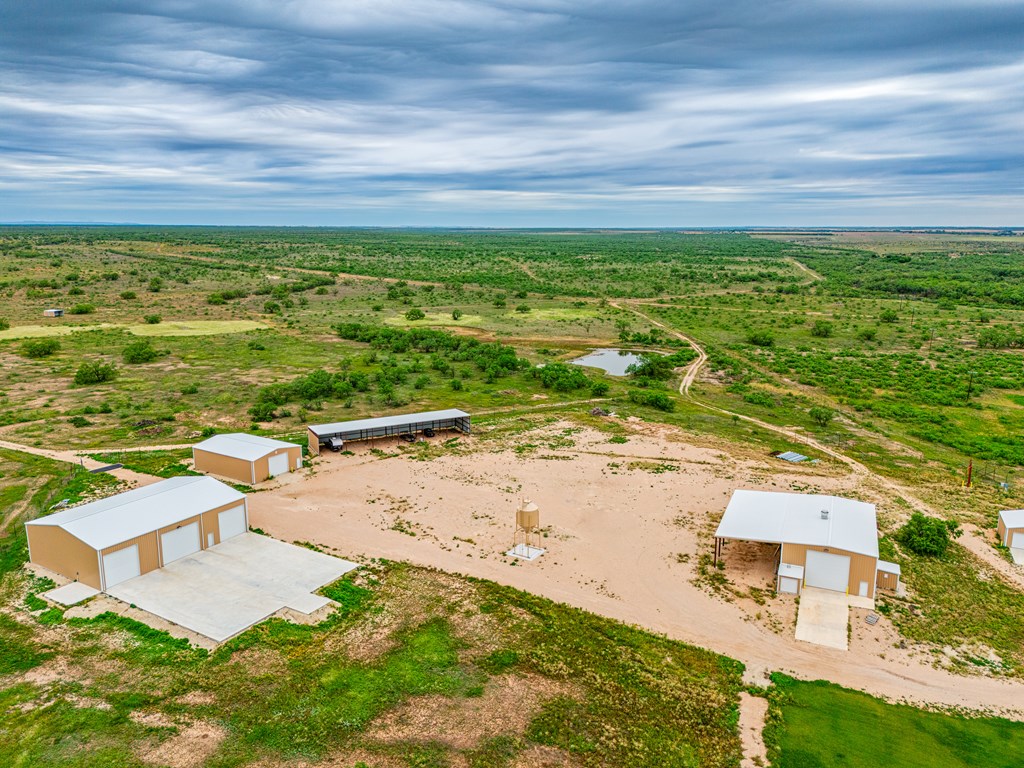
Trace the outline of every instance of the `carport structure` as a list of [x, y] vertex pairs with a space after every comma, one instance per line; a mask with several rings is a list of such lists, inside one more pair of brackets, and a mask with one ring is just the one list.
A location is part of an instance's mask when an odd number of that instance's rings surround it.
[[26, 522], [30, 561], [65, 577], [102, 591], [249, 531], [245, 497], [242, 493], [213, 478], [188, 476], [172, 478]]
[[310, 452], [315, 455], [319, 455], [321, 445], [328, 444], [333, 438], [343, 442], [418, 433], [425, 429], [442, 430], [455, 429], [467, 434], [471, 431], [471, 418], [469, 414], [456, 408], [445, 410], [388, 416], [375, 418], [308, 426], [308, 444]]
[[805, 587], [813, 587], [870, 599], [874, 598], [877, 587], [895, 589], [899, 582], [899, 566], [879, 560], [876, 510], [873, 504], [832, 496], [738, 490], [733, 495], [715, 534], [715, 561], [721, 556], [726, 540], [741, 540], [777, 544], [777, 592], [797, 594]]

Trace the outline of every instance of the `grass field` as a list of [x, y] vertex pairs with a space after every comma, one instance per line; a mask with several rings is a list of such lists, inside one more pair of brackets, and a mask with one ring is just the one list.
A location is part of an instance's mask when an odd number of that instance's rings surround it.
[[0, 332], [0, 340], [67, 336], [72, 333], [118, 328], [122, 328], [133, 335], [158, 337], [165, 336], [199, 336], [237, 333], [268, 328], [266, 324], [245, 320], [221, 320], [219, 321], [197, 321], [122, 325], [107, 323], [96, 325], [78, 325], [64, 324], [19, 326]]
[[876, 768], [883, 765], [904, 768], [1011, 768], [1020, 764], [1020, 755], [1024, 753], [1024, 724], [993, 718], [973, 718], [924, 711], [907, 706], [889, 704], [866, 695], [823, 682], [803, 682], [776, 673], [773, 678], [771, 723], [766, 733], [773, 768]]

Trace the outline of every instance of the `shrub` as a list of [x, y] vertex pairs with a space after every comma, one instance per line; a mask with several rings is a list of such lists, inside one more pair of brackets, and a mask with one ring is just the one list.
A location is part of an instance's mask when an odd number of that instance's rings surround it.
[[634, 404], [651, 407], [663, 411], [670, 412], [675, 410], [675, 401], [663, 392], [635, 390], [631, 390], [628, 394], [629, 400]]
[[521, 313], [528, 313], [532, 310], [528, 305], [524, 304], [519, 304], [515, 309], [516, 312]]
[[904, 546], [916, 554], [927, 556], [940, 557], [945, 553], [952, 538], [958, 538], [962, 532], [959, 525], [954, 521], [928, 517], [919, 512], [914, 512], [909, 520], [897, 533], [896, 538]]
[[154, 348], [149, 340], [139, 340], [129, 344], [123, 351], [122, 354], [124, 361], [129, 364], [141, 364], [151, 362], [157, 359], [161, 354]]
[[162, 319], [160, 315], [151, 314], [144, 316], [144, 320], [146, 324], [151, 324], [153, 325], [161, 323]]
[[82, 428], [90, 425], [91, 423], [85, 417], [80, 415], [72, 416], [68, 421], [71, 425], [77, 428]]
[[107, 364], [97, 361], [85, 361], [79, 367], [74, 378], [74, 382], [79, 385], [86, 385], [107, 382], [113, 380], [117, 374], [117, 370], [113, 365]]
[[824, 428], [831, 422], [834, 416], [832, 409], [822, 406], [815, 406], [809, 409], [808, 413], [810, 417], [819, 427]]
[[896, 311], [890, 308], [881, 311], [879, 318], [881, 322], [892, 324], [898, 322], [899, 317]]
[[503, 299], [497, 299], [493, 301], [493, 305], [495, 308], [502, 309], [506, 308], [507, 302]]
[[865, 328], [857, 331], [857, 338], [863, 341], [875, 341], [877, 334], [877, 330], [873, 328]]
[[75, 296], [84, 295], [85, 290], [78, 286], [74, 286], [68, 290], [68, 296]]
[[448, 383], [453, 391], [459, 391], [463, 389], [463, 385], [461, 380], [457, 379], [453, 379]]
[[763, 330], [749, 332], [747, 337], [747, 341], [749, 344], [761, 347], [770, 347], [774, 345], [774, 337], [769, 331]]
[[133, 300], [137, 298], [137, 292], [130, 290], [125, 290], [120, 293], [120, 298], [124, 300]]
[[27, 357], [36, 359], [50, 356], [55, 353], [60, 349], [60, 343], [54, 338], [31, 339], [24, 343], [21, 348], [23, 354]]
[[769, 408], [775, 408], [775, 401], [767, 392], [756, 390], [747, 393], [743, 396], [744, 401], [751, 404], [758, 405]]
[[75, 315], [90, 314], [95, 312], [95, 306], [87, 303], [83, 303], [81, 304], [77, 304], [69, 309], [69, 314]]
[[405, 313], [405, 318], [410, 321], [415, 321], [424, 319], [426, 316], [422, 309], [416, 308], [412, 308]]
[[0, 318], [0, 331], [7, 331], [10, 327], [10, 321], [5, 318]]
[[281, 314], [281, 305], [277, 302], [273, 301], [269, 301], [264, 304], [263, 312], [266, 314]]
[[451, 315], [453, 320], [458, 321], [463, 317], [463, 311], [460, 309], [454, 309]]
[[249, 413], [256, 422], [264, 422], [274, 420], [277, 416], [275, 410], [276, 406], [272, 403], [263, 401], [255, 403], [249, 410]]
[[162, 279], [158, 277], [154, 277], [149, 281], [148, 288], [150, 292], [159, 292], [164, 288], [164, 283]]
[[180, 391], [182, 395], [191, 395], [198, 394], [199, 388], [198, 384], [192, 384], [184, 386]]
[[590, 392], [593, 397], [602, 397], [608, 394], [610, 388], [608, 383], [603, 381], [593, 381], [590, 387]]
[[820, 338], [828, 338], [832, 336], [834, 331], [833, 324], [827, 321], [818, 319], [820, 320], [816, 320], [810, 331], [811, 335]]

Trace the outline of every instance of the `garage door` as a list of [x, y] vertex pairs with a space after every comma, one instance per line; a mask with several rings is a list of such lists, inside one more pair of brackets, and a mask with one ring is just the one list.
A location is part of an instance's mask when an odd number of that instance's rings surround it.
[[816, 587], [846, 593], [849, 585], [850, 556], [845, 556], [808, 550], [805, 565], [805, 586]]
[[102, 557], [105, 583], [107, 588], [135, 577], [139, 576], [141, 571], [140, 566], [138, 545], [131, 546], [105, 555]]
[[1020, 531], [1015, 531], [1012, 535], [1010, 541], [1010, 547], [1024, 549], [1024, 532]]
[[269, 457], [269, 474], [272, 477], [289, 472], [288, 453], [283, 453]]
[[220, 535], [220, 540], [223, 541], [246, 532], [247, 528], [244, 506], [241, 505], [228, 510], [222, 511], [218, 514], [218, 520]]
[[164, 565], [199, 551], [201, 547], [199, 524], [197, 521], [161, 535], [161, 545]]

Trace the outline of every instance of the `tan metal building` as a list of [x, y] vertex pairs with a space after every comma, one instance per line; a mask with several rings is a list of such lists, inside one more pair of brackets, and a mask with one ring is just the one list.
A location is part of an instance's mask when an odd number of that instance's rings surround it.
[[999, 512], [997, 527], [999, 541], [1008, 548], [1024, 550], [1024, 510], [1004, 510]]
[[65, 577], [102, 590], [249, 531], [245, 495], [212, 477], [176, 477], [26, 522], [30, 561]]
[[194, 466], [196, 470], [226, 478], [245, 484], [253, 484], [302, 468], [302, 447], [295, 444], [244, 433], [235, 433], [214, 436], [193, 446]]
[[778, 592], [797, 594], [805, 585], [873, 599], [877, 587], [895, 589], [899, 586], [899, 565], [880, 560], [875, 505], [832, 496], [739, 490], [734, 492], [715, 535], [715, 558], [720, 557], [726, 540], [742, 540], [778, 544], [776, 584]]

